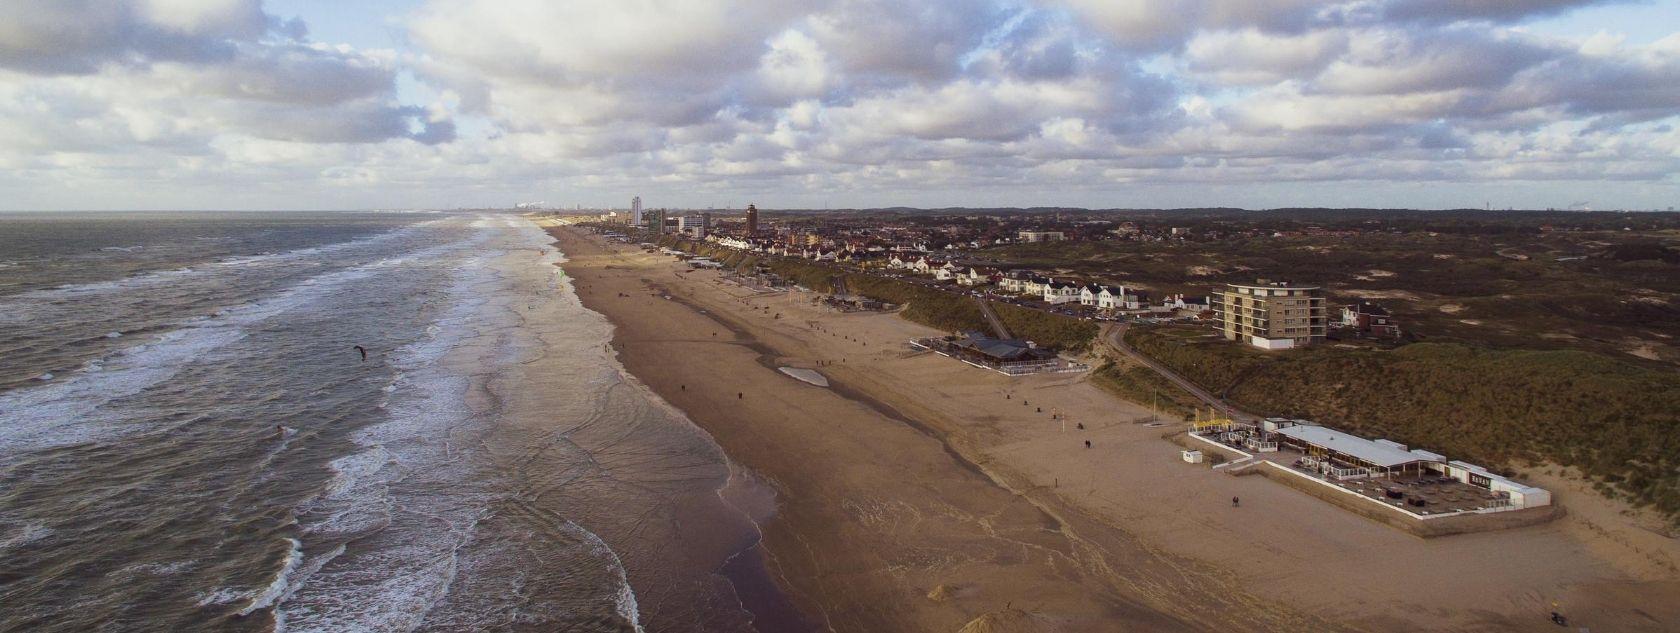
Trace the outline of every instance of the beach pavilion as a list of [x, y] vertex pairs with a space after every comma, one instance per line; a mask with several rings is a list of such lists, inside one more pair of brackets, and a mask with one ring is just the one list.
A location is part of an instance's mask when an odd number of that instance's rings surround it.
[[1307, 456], [1319, 472], [1341, 479], [1369, 476], [1421, 476], [1432, 470], [1441, 471], [1446, 461], [1443, 456], [1420, 450], [1406, 450], [1405, 446], [1384, 440], [1370, 440], [1322, 426], [1298, 424], [1277, 429], [1274, 434], [1284, 446], [1298, 451]]

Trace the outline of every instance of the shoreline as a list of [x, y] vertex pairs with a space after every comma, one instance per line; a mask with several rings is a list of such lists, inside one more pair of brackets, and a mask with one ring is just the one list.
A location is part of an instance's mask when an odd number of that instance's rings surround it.
[[[794, 601], [835, 630], [955, 630], [979, 618], [996, 623], [1024, 611], [1044, 630], [1105, 630], [1122, 621], [1134, 629], [1405, 630], [1427, 627], [1524, 630], [1529, 613], [1544, 613], [1548, 600], [1563, 600], [1576, 622], [1629, 630], [1661, 630], [1640, 614], [1673, 615], [1674, 607], [1655, 606], [1680, 592], [1671, 548], [1621, 545], [1587, 534], [1603, 524], [1550, 526], [1455, 537], [1426, 545], [1262, 478], [1232, 478], [1176, 464], [1177, 447], [1161, 439], [1162, 429], [1115, 421], [1144, 408], [1113, 398], [1076, 376], [997, 377], [898, 349], [906, 336], [934, 332], [888, 314], [827, 314], [800, 293], [762, 294], [733, 290], [713, 273], [684, 270], [665, 257], [611, 244], [580, 229], [552, 228], [583, 302], [616, 325], [613, 344], [626, 368], [710, 433], [733, 461], [766, 477], [784, 508], [765, 528], [766, 563]], [[853, 501], [853, 495], [921, 508], [982, 503], [1021, 533], [964, 533], [959, 521], [930, 526], [927, 512], [824, 508]], [[841, 425], [894, 440], [878, 445], [906, 463], [892, 463], [831, 435]], [[827, 461], [780, 454], [765, 444], [790, 438], [821, 443], [844, 456]], [[890, 520], [915, 520], [929, 535], [905, 549]], [[819, 367], [829, 388], [804, 384], [777, 367]], [[754, 399], [778, 400], [778, 407], [733, 413], [747, 398], [728, 385], [752, 385]], [[801, 424], [791, 436], [778, 427], [813, 407], [832, 424]], [[917, 558], [930, 548], [964, 563], [936, 565]], [[1000, 535], [1029, 556], [994, 557]], [[1049, 420], [1056, 411], [1089, 427], [1076, 432]], [[902, 477], [889, 495], [875, 485], [883, 471]], [[1234, 514], [1222, 501], [1241, 493], [1246, 511]], [[864, 595], [898, 614], [870, 613]], [[1370, 578], [1372, 566], [1393, 567], [1392, 578]], [[1076, 438], [1092, 438], [1098, 449], [1079, 449]], [[837, 487], [817, 480], [827, 477], [859, 485]], [[836, 589], [836, 576], [858, 584]]]
[[[762, 338], [750, 325], [724, 316], [661, 283], [628, 272], [605, 245], [551, 229], [567, 259], [562, 265], [584, 304], [615, 323], [614, 347], [622, 365], [713, 437], [735, 463], [764, 479], [777, 493], [778, 513], [762, 526], [766, 568], [807, 618], [827, 630], [911, 631], [956, 630], [982, 616], [1006, 619], [1023, 612], [1012, 605], [1037, 605], [1031, 617], [1047, 619], [1051, 630], [1110, 631], [1117, 620], [1143, 631], [1178, 631], [1198, 628], [1132, 600], [1091, 579], [1069, 577], [1079, 545], [1070, 543], [1056, 519], [986, 476], [927, 427], [915, 428], [903, 414], [891, 419], [866, 400], [843, 397], [846, 388], [831, 378], [828, 389], [807, 384], [777, 370], [796, 354]], [[875, 445], [818, 441], [820, 428], [786, 429], [789, 410], [819, 412], [830, 421], [856, 423], [863, 434], [885, 440]], [[896, 559], [931, 558], [940, 578], [919, 580]], [[777, 449], [774, 438], [812, 451], [792, 457]], [[952, 492], [931, 495], [917, 486], [924, 476]], [[697, 348], [712, 348], [706, 360], [674, 362]], [[751, 411], [729, 410], [730, 403], [746, 403]], [[919, 472], [918, 477], [902, 478], [905, 465]], [[861, 468], [851, 461], [886, 458]], [[929, 599], [929, 592], [952, 594], [948, 599]], [[670, 331], [690, 332], [688, 337], [668, 337]], [[831, 467], [811, 467], [819, 459]]]

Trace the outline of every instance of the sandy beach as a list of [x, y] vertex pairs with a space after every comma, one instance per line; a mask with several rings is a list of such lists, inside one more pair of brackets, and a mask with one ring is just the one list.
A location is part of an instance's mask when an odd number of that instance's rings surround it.
[[[614, 348], [627, 369], [713, 436], [735, 464], [776, 491], [775, 513], [762, 524], [768, 569], [818, 629], [842, 631], [1490, 630], [1558, 630], [1546, 617], [1555, 603], [1578, 626], [1605, 631], [1672, 631], [1680, 621], [1680, 546], [1604, 499], [1561, 481], [1546, 481], [1570, 514], [1548, 525], [1424, 540], [1352, 514], [1262, 477], [1235, 477], [1178, 460], [1178, 447], [1161, 438], [1182, 425], [1150, 423], [1147, 408], [1116, 399], [1074, 374], [1012, 378], [910, 348], [906, 340], [940, 333], [885, 313], [839, 313], [815, 305], [809, 293], [759, 293], [632, 246], [614, 245], [579, 229], [552, 227], [581, 301], [615, 324]], [[779, 370], [785, 367], [815, 370], [829, 383], [826, 388]]]

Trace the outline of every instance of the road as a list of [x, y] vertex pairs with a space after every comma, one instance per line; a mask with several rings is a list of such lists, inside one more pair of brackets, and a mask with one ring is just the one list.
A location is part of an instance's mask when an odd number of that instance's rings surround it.
[[1009, 339], [1014, 338], [1001, 320], [995, 313], [991, 307], [988, 300], [983, 297], [976, 296], [972, 298], [979, 306], [982, 313], [989, 322], [994, 330], [996, 336], [1003, 339]]
[[1124, 340], [1124, 335], [1130, 325], [1125, 323], [1118, 323], [1104, 327], [1100, 336], [1109, 347], [1131, 359], [1151, 369], [1215, 409], [1223, 412], [1234, 420], [1240, 422], [1257, 422], [1260, 417], [1237, 409], [1218, 397], [1153, 360], [1131, 348]]

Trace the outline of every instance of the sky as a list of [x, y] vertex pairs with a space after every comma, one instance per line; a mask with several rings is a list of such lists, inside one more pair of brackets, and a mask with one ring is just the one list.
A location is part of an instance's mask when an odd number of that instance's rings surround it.
[[489, 0], [0, 0], [0, 210], [446, 208], [540, 202], [559, 207], [624, 207], [639, 194], [649, 207], [784, 208], [919, 206], [1529, 208], [1664, 209], [1680, 205], [1680, 2], [1548, 0]]

